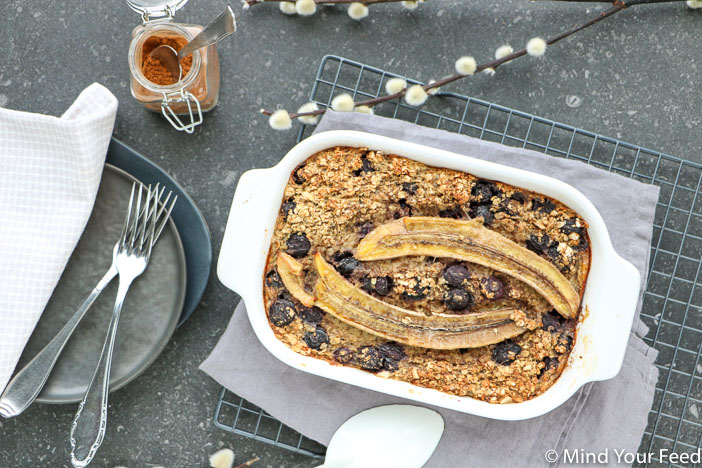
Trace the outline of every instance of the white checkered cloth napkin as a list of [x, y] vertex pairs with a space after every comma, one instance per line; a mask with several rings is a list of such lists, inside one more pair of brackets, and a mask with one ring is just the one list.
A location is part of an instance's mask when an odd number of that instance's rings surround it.
[[117, 99], [104, 87], [95, 83], [85, 89], [61, 118], [0, 108], [0, 394], [4, 389], [31, 334], [47, 303], [90, 216], [101, 178], [107, 149], [111, 137], [117, 109]]

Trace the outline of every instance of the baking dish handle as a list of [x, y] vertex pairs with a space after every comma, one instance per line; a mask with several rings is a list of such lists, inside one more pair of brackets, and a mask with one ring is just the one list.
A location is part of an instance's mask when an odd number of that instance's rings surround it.
[[588, 378], [593, 381], [607, 380], [616, 376], [621, 369], [627, 348], [639, 298], [641, 285], [641, 276], [637, 268], [629, 262], [618, 255], [614, 253], [612, 262], [607, 272], [600, 277], [602, 291], [609, 305], [605, 313], [592, 314], [591, 319], [595, 319], [599, 323], [591, 323], [592, 329], [597, 331], [592, 340], [593, 350], [592, 358], [596, 364], [590, 368], [596, 369]]
[[[271, 186], [266, 184], [267, 176], [271, 169], [256, 169], [245, 172], [240, 178], [232, 202], [225, 230], [217, 266], [217, 274], [220, 281], [228, 288], [243, 296], [245, 292], [260, 287], [260, 279], [251, 274], [251, 266], [252, 256], [257, 253], [258, 246], [266, 234], [266, 216], [260, 209], [263, 203], [268, 203], [263, 199], [271, 196]], [[254, 195], [257, 200], [253, 202]]]

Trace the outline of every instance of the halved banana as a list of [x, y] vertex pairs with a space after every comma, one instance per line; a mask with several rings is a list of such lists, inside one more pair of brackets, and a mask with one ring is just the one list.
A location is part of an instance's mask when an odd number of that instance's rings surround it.
[[281, 252], [278, 255], [276, 262], [277, 269], [283, 283], [293, 297], [300, 301], [305, 307], [313, 307], [316, 298], [305, 291], [302, 281], [302, 264], [286, 253]]
[[317, 253], [314, 258], [314, 264], [320, 277], [315, 288], [316, 299], [314, 304], [344, 322], [372, 334], [413, 346], [440, 349], [450, 349], [480, 347], [499, 342], [523, 333], [525, 329], [517, 326], [509, 317], [519, 309], [511, 308], [499, 309], [467, 314], [437, 314], [427, 315], [423, 313], [401, 308], [377, 299], [351, 284]]
[[424, 255], [434, 257], [445, 257], [479, 264], [496, 270], [513, 277], [529, 285], [545, 298], [560, 314], [567, 318], [575, 318], [580, 306], [580, 296], [565, 276], [553, 265], [543, 258], [496, 232], [484, 227], [482, 217], [469, 220], [461, 220], [433, 217], [405, 217], [382, 225], [370, 232], [358, 245], [355, 257], [363, 261], [387, 259], [411, 255]]

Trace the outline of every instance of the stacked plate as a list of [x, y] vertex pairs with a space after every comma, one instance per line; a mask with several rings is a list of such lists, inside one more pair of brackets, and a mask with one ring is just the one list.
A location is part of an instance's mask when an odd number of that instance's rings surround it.
[[[124, 304], [115, 346], [111, 376], [111, 391], [116, 390], [135, 378], [151, 364], [165, 347], [176, 327], [190, 316], [202, 297], [210, 274], [212, 255], [210, 235], [204, 218], [192, 200], [177, 183], [160, 168], [115, 139], [110, 144], [101, 184], [90, 220], [16, 368], [21, 368], [53, 338], [87, 296], [111, 264], [112, 249], [120, 234], [132, 184], [135, 180], [147, 185], [159, 183], [179, 197], [170, 221], [153, 250], [149, 266], [145, 272], [131, 287]], [[111, 315], [118, 282], [114, 279], [92, 306], [65, 347], [51, 375], [37, 401], [45, 403], [62, 403], [79, 402], [87, 389], [102, 348]]]

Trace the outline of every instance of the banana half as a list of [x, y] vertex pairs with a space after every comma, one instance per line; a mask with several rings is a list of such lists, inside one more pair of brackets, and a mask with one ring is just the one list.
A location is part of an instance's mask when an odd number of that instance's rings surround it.
[[301, 271], [301, 265], [297, 261], [283, 253], [278, 255], [277, 264], [280, 276], [289, 292], [304, 305], [310, 304], [318, 307], [342, 321], [357, 328], [378, 336], [412, 346], [440, 349], [474, 348], [496, 343], [523, 333], [526, 329], [517, 326], [510, 317], [520, 309], [507, 308], [484, 311], [479, 313], [457, 314], [433, 314], [429, 316], [423, 313], [402, 308], [379, 300], [356, 287], [335, 270], [319, 253], [315, 254], [314, 265], [319, 277], [315, 286], [315, 296], [311, 295], [305, 291], [300, 276], [293, 271]]
[[529, 285], [541, 295], [562, 315], [567, 318], [575, 318], [578, 312], [581, 300], [579, 294], [565, 276], [552, 264], [538, 255], [496, 232], [484, 227], [482, 217], [469, 220], [459, 220], [431, 217], [405, 217], [382, 225], [370, 232], [358, 245], [355, 256], [359, 260], [364, 261], [388, 259], [411, 255], [420, 255], [449, 258], [475, 263], [497, 270]]

